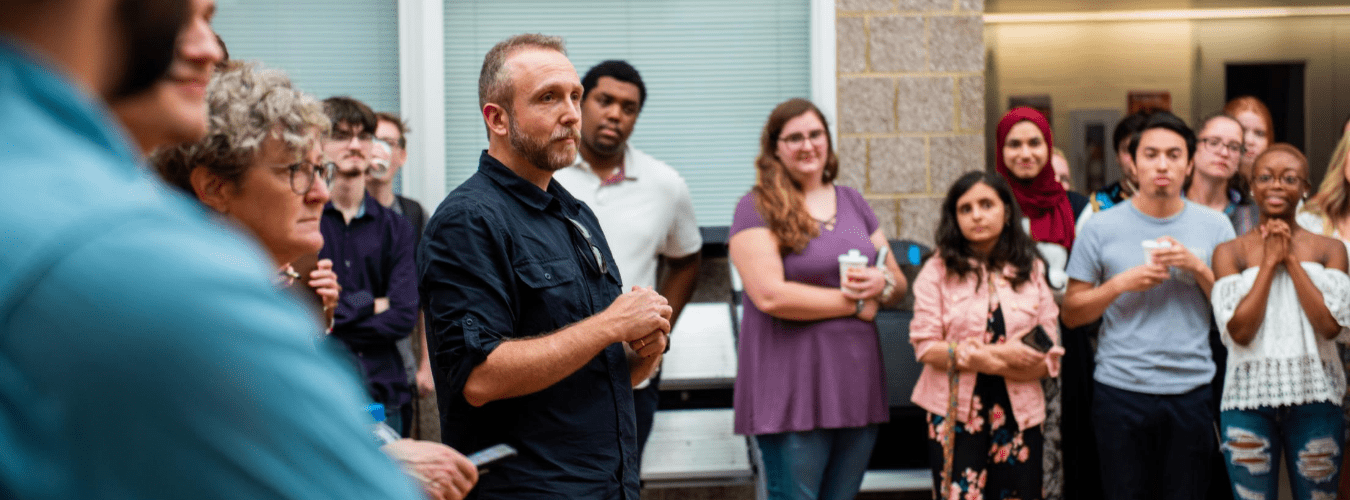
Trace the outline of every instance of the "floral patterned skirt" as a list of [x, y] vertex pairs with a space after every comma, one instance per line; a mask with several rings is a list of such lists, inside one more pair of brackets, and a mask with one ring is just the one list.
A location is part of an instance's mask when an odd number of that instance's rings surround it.
[[[972, 401], [971, 416], [966, 424], [958, 421], [955, 427], [955, 442], [953, 456], [954, 477], [950, 492], [941, 498], [952, 500], [1039, 500], [1043, 497], [1042, 484], [1043, 437], [1040, 428], [1020, 429], [1013, 415], [1004, 377], [978, 373]], [[933, 468], [934, 491], [940, 490], [943, 463], [942, 432], [944, 416], [928, 413], [929, 458]]]

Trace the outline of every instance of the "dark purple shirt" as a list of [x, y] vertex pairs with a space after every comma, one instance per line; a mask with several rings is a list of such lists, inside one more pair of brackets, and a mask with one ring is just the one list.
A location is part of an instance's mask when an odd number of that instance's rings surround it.
[[[858, 427], [887, 421], [889, 410], [879, 340], [875, 324], [851, 316], [815, 321], [795, 321], [775, 318], [759, 310], [747, 295], [739, 338], [738, 372], [734, 390], [735, 433], [753, 435], [820, 429]], [[811, 240], [803, 251], [782, 257], [785, 280], [832, 288], [840, 287], [838, 256], [856, 248], [872, 262], [877, 252], [869, 237], [880, 225], [865, 199], [852, 188], [836, 186], [836, 223], [833, 231], [821, 227], [819, 236]], [[753, 193], [743, 197], [736, 207], [730, 235], [744, 230], [767, 225], [755, 207]]]
[[[333, 336], [341, 340], [360, 361], [372, 399], [395, 408], [411, 400], [411, 389], [395, 342], [408, 336], [413, 329], [418, 303], [415, 275], [412, 228], [408, 221], [367, 195], [362, 199], [363, 209], [348, 225], [341, 214], [330, 202], [325, 206], [321, 221], [321, 230], [325, 243], [319, 254], [320, 259], [331, 259], [342, 290], [335, 310]], [[390, 308], [379, 314], [374, 314], [374, 298], [389, 298]]]

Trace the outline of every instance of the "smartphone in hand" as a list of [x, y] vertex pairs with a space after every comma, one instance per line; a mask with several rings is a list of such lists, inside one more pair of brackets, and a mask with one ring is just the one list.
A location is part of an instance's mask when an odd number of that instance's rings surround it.
[[472, 454], [467, 457], [477, 468], [481, 469], [490, 464], [509, 457], [517, 455], [517, 450], [506, 444], [499, 444], [494, 446], [481, 450]]
[[1036, 325], [1028, 334], [1022, 337], [1022, 342], [1026, 345], [1044, 354], [1054, 347], [1054, 342], [1040, 325]]

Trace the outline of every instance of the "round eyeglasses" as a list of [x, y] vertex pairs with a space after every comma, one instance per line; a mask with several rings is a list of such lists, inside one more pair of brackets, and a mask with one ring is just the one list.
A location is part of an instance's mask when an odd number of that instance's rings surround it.
[[286, 167], [289, 172], [290, 187], [295, 194], [306, 195], [314, 186], [315, 178], [318, 177], [322, 179], [326, 186], [331, 184], [337, 169], [336, 163], [328, 162], [318, 166], [311, 163], [301, 162]]

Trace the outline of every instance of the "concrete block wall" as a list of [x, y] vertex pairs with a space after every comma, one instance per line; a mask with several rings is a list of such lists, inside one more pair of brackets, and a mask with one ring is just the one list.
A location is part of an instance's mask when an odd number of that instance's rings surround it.
[[836, 149], [841, 161], [838, 183], [858, 189], [872, 205], [888, 237], [917, 240], [931, 245], [946, 188], [965, 171], [984, 169], [985, 85], [985, 53], [982, 0], [837, 0], [836, 9], [838, 123], [834, 124], [839, 139]]

